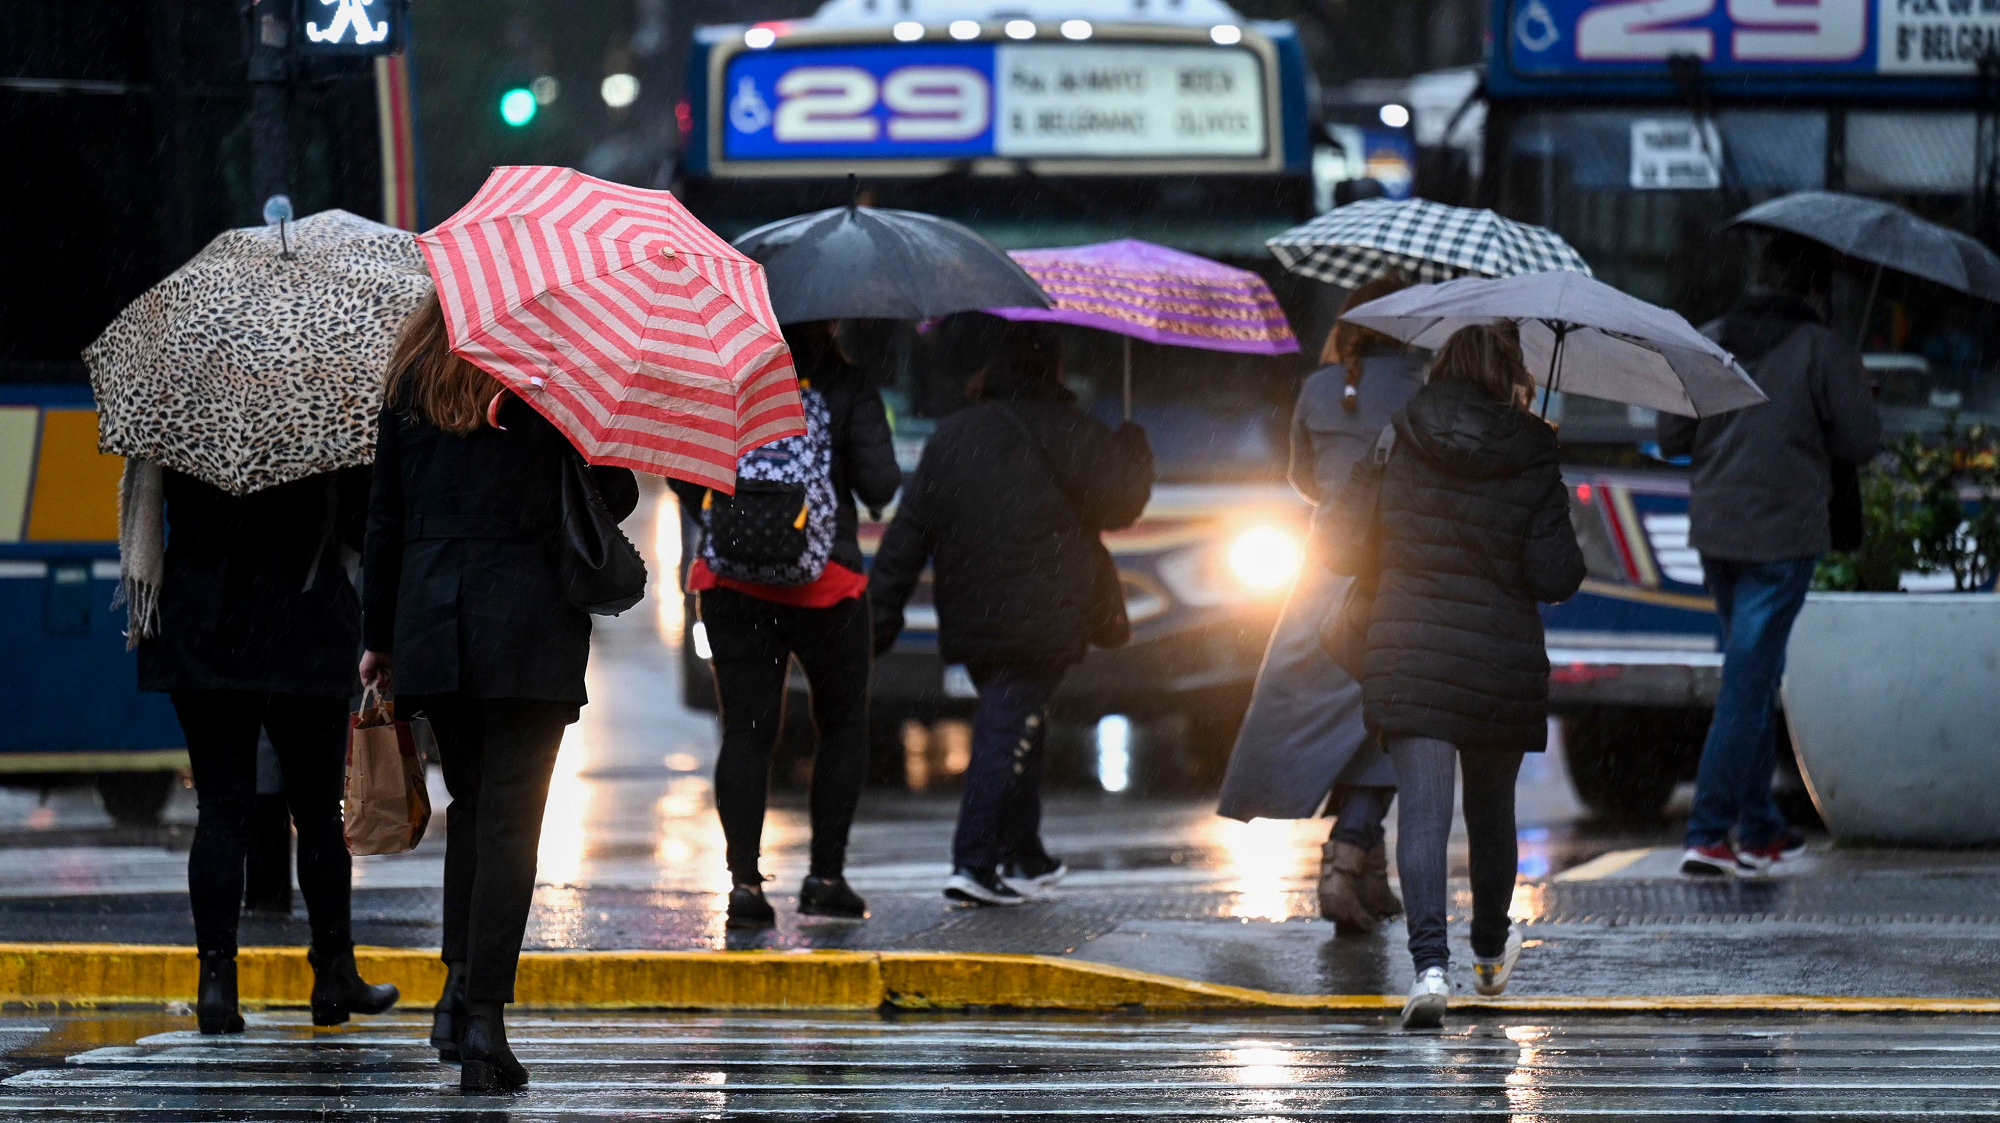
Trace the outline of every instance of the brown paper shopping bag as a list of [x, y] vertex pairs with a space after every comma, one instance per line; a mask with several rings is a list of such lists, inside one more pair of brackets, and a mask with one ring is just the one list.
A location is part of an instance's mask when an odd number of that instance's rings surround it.
[[394, 706], [370, 687], [364, 693], [361, 709], [351, 716], [343, 810], [345, 836], [351, 854], [376, 855], [401, 853], [412, 849], [422, 840], [431, 812], [424, 770], [409, 722], [395, 719]]

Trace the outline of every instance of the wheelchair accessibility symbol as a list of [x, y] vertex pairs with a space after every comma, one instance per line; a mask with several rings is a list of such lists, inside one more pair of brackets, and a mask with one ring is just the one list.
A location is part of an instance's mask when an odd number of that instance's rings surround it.
[[731, 125], [738, 131], [744, 133], [758, 133], [771, 124], [772, 114], [769, 106], [761, 96], [753, 79], [745, 77], [740, 79], [736, 93], [730, 100], [728, 113]]
[[1514, 31], [1517, 41], [1524, 50], [1537, 53], [1546, 51], [1560, 41], [1561, 35], [1552, 14], [1543, 0], [1529, 0], [1519, 9], [1514, 22]]

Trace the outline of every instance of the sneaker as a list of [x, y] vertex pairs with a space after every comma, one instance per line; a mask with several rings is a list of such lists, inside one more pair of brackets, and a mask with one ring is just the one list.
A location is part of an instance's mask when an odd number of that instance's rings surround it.
[[761, 883], [737, 883], [729, 894], [726, 915], [726, 927], [734, 929], [755, 929], [772, 927], [775, 923], [775, 911], [765, 898]]
[[1496, 996], [1503, 993], [1523, 948], [1523, 937], [1519, 924], [1511, 924], [1504, 950], [1497, 958], [1475, 957], [1474, 964], [1475, 985], [1478, 993], [1484, 996]]
[[1777, 839], [1763, 847], [1749, 847], [1738, 849], [1736, 857], [1736, 872], [1745, 876], [1768, 876], [1790, 867], [1807, 852], [1805, 834], [1796, 828], [1789, 828]]
[[1712, 877], [1732, 875], [1739, 871], [1737, 851], [1726, 841], [1722, 841], [1698, 847], [1690, 847], [1684, 851], [1681, 872], [1685, 875], [1697, 877]]
[[1024, 898], [1038, 896], [1055, 886], [1069, 871], [1066, 863], [1059, 859], [1043, 855], [1037, 860], [1009, 862], [1002, 868], [1001, 876], [1004, 882]]
[[807, 876], [800, 887], [798, 910], [801, 915], [843, 920], [863, 920], [867, 918], [866, 902], [845, 881], [843, 877], [837, 875], [829, 878]]
[[1402, 1029], [1432, 1029], [1441, 1027], [1451, 988], [1445, 969], [1432, 966], [1420, 973], [1412, 983], [1407, 1001], [1400, 1016], [1399, 1024]]
[[943, 895], [949, 898], [979, 905], [1010, 906], [1022, 904], [1025, 898], [1003, 880], [994, 867], [956, 867], [947, 882]]

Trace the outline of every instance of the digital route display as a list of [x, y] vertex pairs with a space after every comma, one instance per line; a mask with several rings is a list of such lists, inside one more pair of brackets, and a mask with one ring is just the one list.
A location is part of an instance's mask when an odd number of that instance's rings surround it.
[[843, 44], [739, 51], [725, 60], [719, 86], [721, 154], [728, 161], [953, 159], [986, 157], [1090, 160], [1265, 159], [1277, 142], [1267, 61], [1247, 47], [1141, 43], [968, 42], [920, 44]]

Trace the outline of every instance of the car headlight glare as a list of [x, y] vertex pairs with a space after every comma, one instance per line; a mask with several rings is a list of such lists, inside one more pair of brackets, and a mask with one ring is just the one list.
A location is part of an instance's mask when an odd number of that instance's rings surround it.
[[1247, 589], [1257, 592], [1270, 592], [1288, 586], [1298, 572], [1302, 559], [1302, 552], [1294, 535], [1274, 526], [1257, 526], [1240, 532], [1228, 546], [1227, 559], [1230, 572]]

